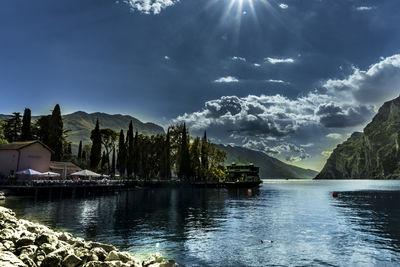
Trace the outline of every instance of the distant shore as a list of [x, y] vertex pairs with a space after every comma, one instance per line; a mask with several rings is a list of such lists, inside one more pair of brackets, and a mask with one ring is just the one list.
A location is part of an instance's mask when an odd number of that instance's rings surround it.
[[56, 232], [45, 226], [22, 219], [17, 219], [15, 213], [11, 210], [0, 206], [0, 266], [35, 267], [39, 266], [46, 267], [107, 267], [166, 267], [179, 266], [172, 260], [166, 260], [158, 253], [150, 256], [142, 261], [128, 253], [117, 250], [114, 246], [101, 243], [88, 241], [65, 232]]

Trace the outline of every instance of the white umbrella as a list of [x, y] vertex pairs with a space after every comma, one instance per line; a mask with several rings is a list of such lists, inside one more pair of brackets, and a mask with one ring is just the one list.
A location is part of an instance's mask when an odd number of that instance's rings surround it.
[[96, 173], [89, 170], [84, 170], [70, 174], [70, 176], [76, 176], [93, 177], [100, 177], [101, 175]]
[[40, 175], [43, 173], [34, 170], [32, 169], [25, 169], [27, 170], [23, 170], [15, 173], [15, 174], [19, 175], [23, 174], [21, 175]]
[[39, 175], [39, 176], [52, 177], [58, 177], [61, 175], [58, 173], [53, 172], [47, 171], [49, 172], [45, 172]]

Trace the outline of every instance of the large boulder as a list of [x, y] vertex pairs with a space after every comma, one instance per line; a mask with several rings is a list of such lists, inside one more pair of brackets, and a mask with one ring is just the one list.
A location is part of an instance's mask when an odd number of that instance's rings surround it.
[[110, 251], [117, 250], [115, 246], [110, 245], [97, 242], [92, 242], [90, 243], [92, 248], [94, 248], [98, 247], [103, 248], [108, 254]]
[[32, 245], [34, 244], [34, 238], [28, 236], [24, 236], [22, 237], [16, 241], [16, 247], [22, 247]]
[[0, 254], [0, 266], [5, 267], [26, 267], [27, 265], [23, 262], [16, 256], [12, 253], [8, 251], [1, 251]]
[[149, 266], [153, 264], [160, 263], [164, 262], [163, 261], [162, 255], [159, 253], [155, 253], [157, 254], [151, 255], [143, 261], [142, 265], [145, 267]]
[[82, 259], [76, 256], [76, 255], [71, 254], [64, 258], [62, 265], [64, 267], [75, 267], [81, 265], [83, 263]]
[[56, 255], [52, 254], [54, 255], [48, 254], [43, 260], [40, 266], [41, 267], [61, 267], [62, 258], [60, 256]]
[[125, 263], [134, 259], [133, 258], [128, 252], [110, 251], [105, 260], [106, 261], [121, 261]]
[[54, 234], [46, 233], [42, 233], [36, 237], [35, 244], [39, 246], [46, 243], [49, 244], [57, 244], [58, 240], [57, 236]]

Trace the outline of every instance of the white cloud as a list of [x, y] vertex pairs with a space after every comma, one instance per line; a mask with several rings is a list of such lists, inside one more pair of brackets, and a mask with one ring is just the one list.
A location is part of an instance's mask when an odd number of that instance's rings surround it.
[[289, 6], [287, 4], [281, 3], [280, 5], [279, 3], [279, 7], [282, 9], [287, 9]]
[[222, 77], [214, 81], [216, 83], [236, 83], [240, 81], [235, 77], [231, 76], [225, 76], [227, 77]]
[[264, 60], [266, 60], [270, 63], [272, 64], [283, 63], [294, 63], [294, 59], [290, 58], [274, 58], [268, 57]]
[[314, 143], [306, 143], [308, 144], [303, 144], [299, 146], [301, 147], [308, 148], [309, 147], [313, 147], [314, 145]]
[[355, 10], [360, 11], [367, 11], [372, 10], [377, 8], [373, 6], [360, 6], [355, 8], [357, 9]]
[[167, 60], [171, 59], [167, 56], [164, 56], [165, 61], [166, 60]]
[[137, 10], [138, 11], [147, 14], [159, 14], [162, 10], [175, 4], [179, 2], [179, 0], [124, 0], [124, 3], [128, 4], [133, 11]]
[[257, 63], [252, 64], [256, 67], [260, 67], [261, 65]]
[[286, 82], [282, 80], [278, 80], [271, 79], [267, 80], [268, 82], [273, 83], [286, 83]]
[[335, 95], [346, 101], [352, 101], [353, 105], [358, 103], [367, 104], [372, 104], [378, 106], [382, 105], [383, 102], [398, 96], [400, 91], [400, 53], [386, 58], [382, 58], [379, 62], [372, 65], [366, 70], [361, 70], [355, 67], [353, 73], [346, 78], [341, 80], [339, 79], [330, 79], [322, 85], [327, 89], [329, 94]]
[[343, 138], [344, 137], [340, 134], [338, 133], [329, 133], [331, 134], [327, 134], [326, 137], [333, 139], [339, 140]]
[[246, 58], [235, 56], [231, 58], [233, 59], [231, 60], [237, 60], [241, 61], [246, 62]]

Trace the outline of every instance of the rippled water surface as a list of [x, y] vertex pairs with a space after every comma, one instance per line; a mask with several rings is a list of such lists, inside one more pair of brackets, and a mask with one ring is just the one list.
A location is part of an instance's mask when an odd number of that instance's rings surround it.
[[[158, 251], [184, 265], [191, 266], [314, 266], [322, 265], [335, 266], [400, 266], [400, 181], [279, 181], [266, 180], [260, 188], [249, 194], [248, 190], [206, 189], [141, 189], [104, 196], [60, 199], [56, 196], [43, 196], [39, 199], [15, 197], [8, 198], [3, 204], [15, 210], [19, 216], [37, 221], [58, 229], [68, 231], [85, 238], [113, 244], [119, 248], [128, 250], [135, 254], [142, 255]], [[339, 198], [332, 198], [332, 191], [339, 191]]]

